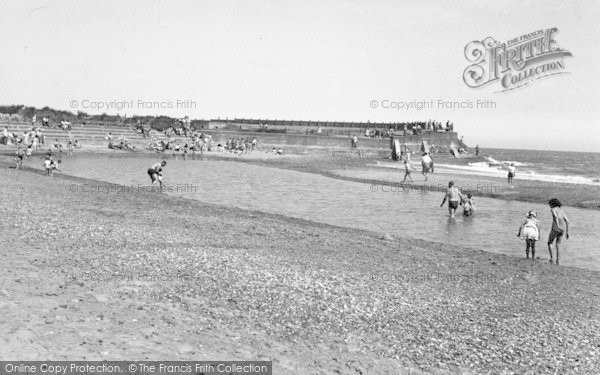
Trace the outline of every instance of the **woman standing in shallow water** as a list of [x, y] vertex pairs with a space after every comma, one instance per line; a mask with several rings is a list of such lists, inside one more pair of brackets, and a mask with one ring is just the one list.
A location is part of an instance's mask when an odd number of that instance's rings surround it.
[[556, 250], [556, 264], [559, 264], [559, 244], [563, 235], [565, 235], [566, 239], [569, 239], [569, 223], [568, 219], [561, 206], [561, 202], [555, 198], [551, 198], [548, 203], [551, 209], [552, 219], [552, 225], [548, 240], [548, 246], [550, 257], [550, 263], [552, 263], [553, 256], [552, 253], [552, 244], [555, 240], [556, 242], [555, 246]]

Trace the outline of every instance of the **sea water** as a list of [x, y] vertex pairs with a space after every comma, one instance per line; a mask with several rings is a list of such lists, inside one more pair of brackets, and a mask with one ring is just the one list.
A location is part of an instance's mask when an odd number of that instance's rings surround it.
[[529, 150], [495, 149], [481, 149], [480, 156], [486, 157], [485, 161], [474, 162], [459, 166], [444, 166], [458, 171], [462, 170], [470, 172], [497, 175], [505, 178], [506, 167], [513, 162], [517, 170], [518, 179], [523, 179], [543, 181], [592, 185], [600, 186], [600, 153]]
[[[170, 194], [226, 206], [279, 214], [324, 223], [391, 234], [398, 237], [427, 240], [520, 257], [525, 255], [525, 244], [516, 235], [527, 211], [535, 209], [542, 224], [542, 240], [538, 242], [536, 255], [548, 260], [548, 251], [545, 243], [551, 223], [551, 216], [547, 205], [478, 197], [476, 215], [449, 219], [446, 207], [440, 208], [444, 193], [419, 190], [388, 192], [374, 191], [370, 184], [340, 180], [319, 175], [228, 161], [208, 160], [180, 160], [169, 159], [165, 171], [165, 182]], [[148, 156], [126, 158], [103, 156], [67, 158], [61, 166], [62, 173], [129, 186], [149, 186], [149, 179], [146, 170], [159, 159]], [[564, 207], [570, 222], [570, 239], [561, 243], [561, 264], [596, 270], [600, 270], [600, 211], [596, 210]]]

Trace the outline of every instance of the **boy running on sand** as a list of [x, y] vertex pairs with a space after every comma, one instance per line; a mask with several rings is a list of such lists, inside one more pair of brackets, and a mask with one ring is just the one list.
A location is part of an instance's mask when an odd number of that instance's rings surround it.
[[526, 243], [526, 257], [528, 260], [530, 251], [531, 249], [532, 261], [536, 260], [535, 259], [535, 245], [536, 241], [540, 239], [540, 222], [536, 218], [536, 211], [529, 211], [527, 215], [527, 219], [520, 227], [517, 236], [523, 238]]
[[152, 185], [153, 185], [158, 181], [161, 190], [162, 190], [163, 184], [163, 177], [162, 172], [167, 163], [164, 159], [162, 162], [154, 164], [152, 167], [147, 170], [148, 175], [150, 176]]
[[440, 207], [443, 207], [444, 203], [448, 200], [448, 210], [451, 218], [455, 218], [455, 212], [459, 205], [459, 202], [462, 200], [463, 196], [458, 188], [454, 186], [454, 182], [450, 181], [445, 195]]
[[548, 247], [550, 255], [550, 263], [552, 263], [552, 244], [556, 239], [556, 264], [559, 264], [559, 246], [558, 246], [563, 235], [565, 235], [566, 239], [569, 239], [569, 235], [568, 231], [569, 227], [569, 223], [568, 219], [561, 206], [561, 202], [555, 198], [551, 198], [548, 203], [551, 209], [552, 217], [553, 217], [551, 230], [549, 235], [548, 242]]

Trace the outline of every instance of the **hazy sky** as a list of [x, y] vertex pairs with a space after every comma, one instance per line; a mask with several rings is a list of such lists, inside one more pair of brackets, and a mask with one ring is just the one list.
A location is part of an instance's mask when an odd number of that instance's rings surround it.
[[[600, 103], [599, 1], [479, 1], [220, 1], [34, 1], [2, 1], [0, 16], [0, 103], [44, 106], [91, 113], [152, 114], [198, 118], [234, 117], [321, 120], [376, 121], [451, 120], [466, 143], [473, 146], [592, 151], [600, 152]], [[522, 89], [501, 93], [499, 84], [477, 89], [468, 88], [461, 77], [469, 63], [464, 56], [465, 44], [491, 36], [502, 42], [537, 30], [558, 27], [557, 44], [574, 55], [564, 60], [568, 74], [541, 79]], [[494, 100], [496, 109], [447, 109], [399, 110], [382, 108], [383, 101], [439, 101]], [[89, 108], [94, 102], [133, 101], [131, 108], [100, 110]], [[147, 108], [140, 102], [158, 101], [174, 108]], [[177, 108], [177, 100], [196, 102], [196, 108]], [[377, 100], [380, 105], [372, 109], [371, 100]]]

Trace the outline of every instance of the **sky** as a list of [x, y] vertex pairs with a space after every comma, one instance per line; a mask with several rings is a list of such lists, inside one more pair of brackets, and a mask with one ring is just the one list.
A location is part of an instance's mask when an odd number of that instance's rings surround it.
[[[196, 119], [225, 118], [259, 118], [298, 120], [395, 122], [436, 120], [451, 121], [469, 146], [600, 152], [600, 52], [596, 47], [600, 38], [600, 2], [594, 0], [568, 1], [545, 0], [379, 1], [289, 1], [285, 0], [243, 1], [98, 1], [3, 0], [0, 15], [0, 105], [21, 104], [97, 114], [189, 116]], [[573, 54], [564, 60], [566, 74], [544, 78], [519, 89], [502, 92], [498, 83], [474, 89], [463, 82], [463, 71], [471, 64], [463, 55], [467, 43], [492, 37], [502, 42], [539, 30], [557, 27], [554, 37], [558, 45]], [[430, 108], [390, 108], [394, 102], [431, 102]], [[493, 108], [477, 108], [477, 101], [495, 104]], [[445, 102], [470, 103], [474, 108], [465, 108]]]

